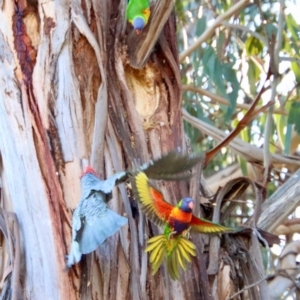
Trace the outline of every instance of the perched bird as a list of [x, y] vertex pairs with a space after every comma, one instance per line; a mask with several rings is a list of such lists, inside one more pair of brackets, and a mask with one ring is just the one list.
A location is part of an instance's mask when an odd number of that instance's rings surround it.
[[126, 11], [126, 18], [133, 26], [136, 33], [137, 34], [141, 33], [140, 32], [146, 25], [150, 16], [149, 0], [129, 0]]
[[[128, 176], [131, 171], [121, 171], [102, 181], [91, 167], [87, 167], [81, 177], [81, 187], [82, 193], [80, 201], [73, 214], [72, 225], [72, 240], [70, 253], [67, 257], [67, 268], [80, 261], [82, 254], [87, 254], [92, 252], [98, 248], [107, 238], [111, 236], [127, 223], [127, 218], [119, 215], [107, 207], [107, 202], [111, 199], [113, 188], [118, 184], [127, 180]], [[157, 179], [173, 180], [176, 174], [181, 173], [178, 178], [188, 178], [192, 175], [188, 171], [192, 166], [199, 162], [201, 156], [190, 156], [181, 154], [177, 152], [171, 152], [158, 159], [144, 164], [139, 169], [146, 173], [150, 178]], [[169, 163], [174, 161], [178, 162], [175, 164]]]
[[[142, 210], [148, 218], [158, 225], [164, 226], [164, 234], [156, 237], [151, 238], [148, 242], [148, 246], [145, 252], [152, 252], [150, 256], [150, 261], [152, 265], [153, 272], [155, 273], [163, 261], [163, 257], [167, 257], [167, 266], [170, 274], [173, 279], [178, 278], [178, 263], [185, 269], [184, 257], [188, 262], [190, 259], [190, 255], [195, 256], [195, 246], [187, 239], [190, 231], [213, 234], [234, 231], [232, 229], [204, 219], [199, 218], [193, 215], [194, 199], [187, 197], [183, 198], [175, 207], [164, 200], [162, 193], [152, 185], [146, 174], [142, 171], [131, 174], [131, 181], [135, 197], [139, 201]], [[176, 164], [175, 160], [172, 164]]]

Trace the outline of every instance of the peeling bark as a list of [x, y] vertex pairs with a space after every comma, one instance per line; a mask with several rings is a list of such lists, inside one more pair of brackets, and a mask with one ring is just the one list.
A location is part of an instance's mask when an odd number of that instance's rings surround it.
[[[93, 254], [86, 257], [80, 265], [69, 272], [64, 271], [65, 257], [71, 242], [71, 217], [80, 195], [79, 177], [83, 166], [90, 162], [103, 178], [131, 166], [133, 159], [139, 159], [141, 163], [175, 148], [186, 147], [182, 139], [181, 99], [180, 82], [176, 46], [174, 15], [168, 18], [174, 3], [170, 3], [162, 21], [157, 22], [153, 14], [152, 21], [163, 32], [152, 41], [151, 50], [157, 40], [157, 46], [144, 60], [143, 67], [137, 71], [131, 66], [125, 30], [128, 23], [124, 20], [126, 1], [80, 1], [40, 2], [22, 0], [18, 2], [6, 1], [5, 6], [1, 5], [0, 18], [5, 21], [0, 23], [0, 46], [2, 51], [0, 76], [2, 84], [0, 95], [0, 150], [3, 163], [1, 168], [4, 196], [4, 208], [12, 210], [18, 217], [21, 239], [21, 266], [23, 298], [32, 299], [144, 299], [175, 298], [188, 292], [181, 283], [170, 282], [162, 273], [152, 278], [148, 265], [148, 258], [144, 252], [145, 236], [154, 230], [138, 211], [123, 185], [113, 191], [113, 200], [108, 204], [116, 211], [129, 217], [129, 224]], [[168, 183], [161, 187], [170, 198], [178, 199], [181, 195], [178, 187]]]

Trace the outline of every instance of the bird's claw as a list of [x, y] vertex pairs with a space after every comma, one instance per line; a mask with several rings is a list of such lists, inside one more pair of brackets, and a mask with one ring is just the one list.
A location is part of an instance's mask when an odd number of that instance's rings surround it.
[[168, 236], [168, 240], [170, 240], [171, 237], [177, 233], [176, 231], [172, 231]]
[[190, 239], [190, 234], [191, 236], [190, 232], [191, 228], [190, 226], [188, 229], [183, 232], [183, 236], [187, 238], [188, 239]]

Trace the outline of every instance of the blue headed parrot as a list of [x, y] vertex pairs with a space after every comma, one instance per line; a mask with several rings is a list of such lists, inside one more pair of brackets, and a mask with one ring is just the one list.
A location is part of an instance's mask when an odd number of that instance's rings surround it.
[[150, 12], [149, 1], [147, 0], [130, 0], [127, 6], [126, 13], [126, 19], [132, 24], [136, 34], [139, 34], [143, 28], [147, 25], [150, 16]]

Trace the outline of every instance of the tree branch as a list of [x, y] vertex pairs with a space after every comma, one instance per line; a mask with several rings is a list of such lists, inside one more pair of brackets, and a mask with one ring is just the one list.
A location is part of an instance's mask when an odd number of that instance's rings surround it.
[[270, 78], [269, 77], [268, 75], [263, 85], [260, 90], [256, 96], [256, 98], [253, 103], [252, 103], [250, 108], [243, 117], [238, 123], [235, 129], [224, 139], [215, 147], [211, 150], [206, 153], [206, 164], [210, 162], [211, 160], [222, 148], [230, 143], [248, 124], [254, 120], [260, 112], [265, 110], [268, 106], [273, 106], [274, 103], [270, 101], [264, 106], [257, 110], [256, 111], [256, 107], [265, 89], [265, 85], [266, 81]]
[[300, 218], [294, 218], [292, 219], [288, 219], [282, 223], [279, 227], [277, 227], [274, 233], [277, 235], [286, 235], [290, 234], [299, 233], [300, 231]]
[[296, 285], [295, 279], [299, 274], [299, 268], [297, 264], [296, 258], [300, 251], [300, 241], [294, 241], [285, 247], [281, 254], [279, 258], [279, 262], [277, 266], [277, 275], [269, 284], [269, 288], [271, 295], [271, 299], [280, 299], [283, 293], [287, 290]]
[[242, 293], [246, 290], [251, 288], [259, 284], [268, 278], [266, 277], [264, 277], [262, 278], [256, 282], [245, 287], [241, 290], [232, 295], [229, 299], [228, 297], [227, 300], [233, 299], [237, 296]]
[[290, 214], [294, 211], [296, 207], [300, 205], [300, 169], [294, 173], [281, 187], [277, 189], [275, 193], [270, 196], [262, 205], [262, 212], [257, 226], [262, 229], [267, 231], [274, 232], [276, 229], [287, 217]]
[[[207, 90], [189, 85], [183, 85], [182, 87], [182, 91], [189, 91], [193, 92], [198, 93], [209, 98], [215, 103], [220, 103], [225, 105], [229, 105], [229, 101], [227, 99], [213, 93]], [[286, 115], [288, 115], [288, 112], [283, 108], [275, 108], [274, 111], [275, 114]], [[248, 110], [250, 109], [251, 105], [242, 103], [237, 103], [236, 106], [238, 108]], [[260, 109], [259, 107], [256, 107], [255, 110], [256, 111]]]
[[260, 40], [263, 44], [267, 46], [268, 44], [267, 40], [260, 34], [248, 28], [248, 27], [236, 24], [234, 24], [227, 22], [223, 21], [222, 24], [223, 26], [231, 28], [240, 30], [250, 34]]
[[187, 56], [188, 56], [198, 48], [202, 45], [201, 44], [212, 36], [217, 28], [222, 25], [223, 21], [229, 18], [245, 7], [250, 1], [248, 0], [241, 0], [234, 5], [222, 15], [218, 16], [216, 20], [211, 27], [207, 28], [207, 29], [199, 38], [194, 44], [184, 51], [179, 55], [179, 62], [182, 63]]
[[[270, 60], [270, 65], [268, 74], [272, 73], [273, 77], [273, 80], [271, 84], [271, 94], [270, 101], [274, 102], [277, 94], [277, 87], [279, 83], [280, 79], [278, 75], [279, 75], [279, 53], [282, 46], [283, 33], [284, 19], [284, 0], [280, 0], [280, 8], [278, 24], [278, 29], [276, 38], [276, 42], [273, 53], [270, 53], [271, 58]], [[273, 124], [273, 120], [274, 106], [271, 106], [268, 110], [265, 126], [264, 133], [265, 142], [263, 147], [264, 151], [264, 184], [266, 185], [268, 181], [268, 177], [270, 164], [270, 158], [271, 154], [270, 152], [270, 148], [271, 128]], [[274, 48], [270, 46], [271, 50]], [[273, 41], [273, 39], [270, 40]], [[273, 60], [272, 58], [273, 54]]]
[[[247, 143], [238, 138], [233, 139], [227, 146], [250, 162], [254, 161], [262, 164], [263, 160], [263, 156], [262, 149], [255, 146]], [[182, 107], [182, 111], [184, 120], [188, 122], [193, 126], [198, 129], [202, 132], [210, 136], [216, 140], [219, 141], [223, 140], [228, 134], [217, 128], [207, 123], [192, 116]], [[275, 153], [271, 155], [271, 159], [272, 163], [277, 164], [285, 164], [295, 166], [300, 166], [300, 161], [299, 157], [287, 156]]]

